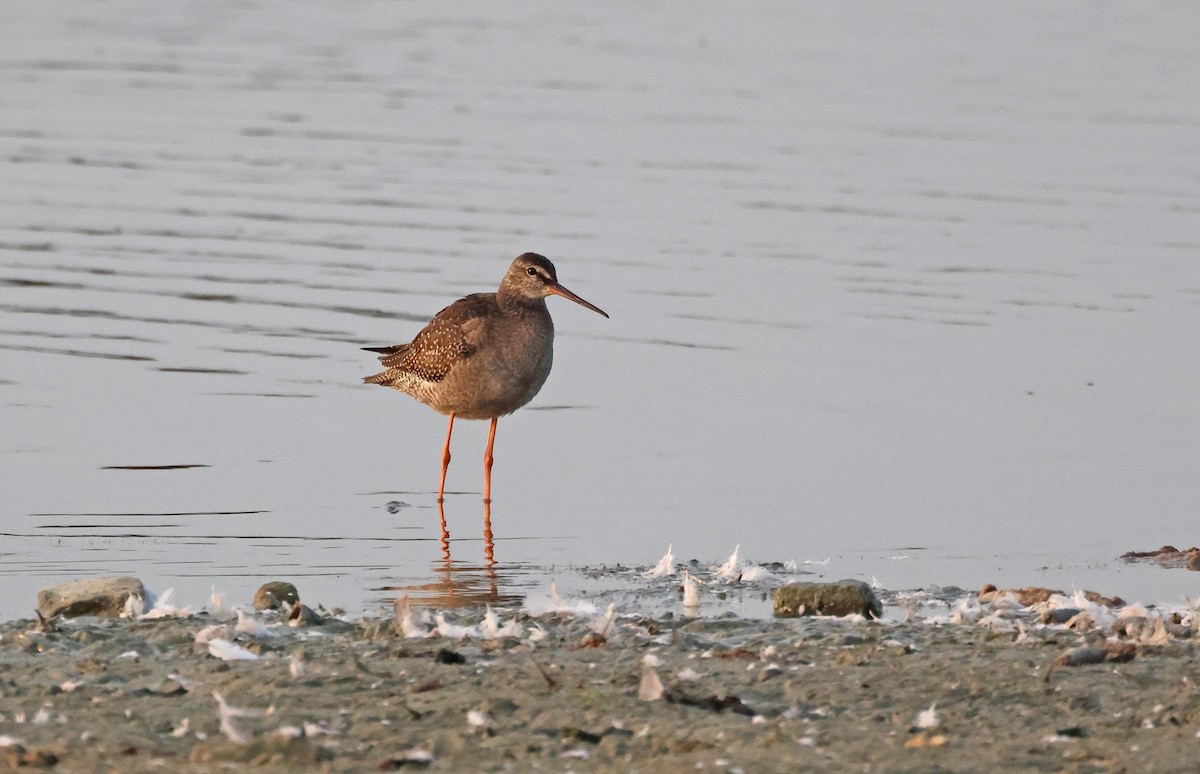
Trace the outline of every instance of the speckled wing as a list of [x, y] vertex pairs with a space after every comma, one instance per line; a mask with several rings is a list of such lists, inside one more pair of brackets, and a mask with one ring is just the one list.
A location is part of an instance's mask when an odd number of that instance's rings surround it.
[[414, 378], [425, 382], [436, 383], [442, 381], [454, 366], [465, 361], [475, 353], [477, 321], [487, 315], [493, 303], [494, 294], [475, 294], [459, 300], [439, 312], [411, 343], [389, 347], [368, 349], [381, 353], [379, 359], [387, 371], [365, 378], [363, 382], [391, 386], [398, 379], [409, 380]]

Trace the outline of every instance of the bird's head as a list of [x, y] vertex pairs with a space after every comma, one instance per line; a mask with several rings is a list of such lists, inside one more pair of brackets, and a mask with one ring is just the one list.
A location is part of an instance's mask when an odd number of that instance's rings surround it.
[[500, 294], [531, 300], [543, 299], [551, 295], [556, 295], [566, 298], [602, 315], [608, 317], [607, 313], [573, 293], [558, 282], [555, 267], [546, 257], [533, 253], [524, 253], [514, 260], [501, 283]]

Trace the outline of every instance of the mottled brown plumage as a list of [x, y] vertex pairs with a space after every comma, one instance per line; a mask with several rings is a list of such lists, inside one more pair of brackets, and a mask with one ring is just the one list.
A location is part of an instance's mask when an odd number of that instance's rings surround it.
[[485, 317], [494, 304], [494, 294], [475, 294], [459, 300], [442, 310], [409, 344], [366, 349], [382, 353], [379, 359], [387, 370], [364, 380], [364, 382], [402, 388], [391, 382], [397, 379], [410, 379], [427, 382], [441, 382], [453, 366], [475, 353], [475, 347], [468, 342], [465, 327], [474, 318]]
[[449, 442], [455, 417], [492, 420], [485, 460], [485, 500], [490, 500], [490, 473], [496, 420], [527, 404], [543, 385], [552, 367], [554, 327], [544, 300], [549, 295], [561, 295], [607, 317], [606, 313], [559, 285], [553, 263], [538, 254], [525, 253], [512, 262], [496, 293], [475, 293], [452, 303], [436, 315], [411, 343], [367, 349], [378, 353], [385, 370], [363, 381], [400, 390], [450, 417], [445, 447], [439, 501], [443, 498], [445, 477], [449, 459]]

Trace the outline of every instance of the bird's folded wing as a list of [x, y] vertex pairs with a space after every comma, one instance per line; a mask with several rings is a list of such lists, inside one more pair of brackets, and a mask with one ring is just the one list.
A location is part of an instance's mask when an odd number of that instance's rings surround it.
[[476, 294], [459, 300], [442, 310], [409, 344], [381, 350], [380, 362], [386, 367], [407, 373], [426, 381], [435, 382], [441, 381], [451, 369], [471, 356], [477, 350], [473, 342], [478, 319], [488, 314], [488, 305], [484, 294]]

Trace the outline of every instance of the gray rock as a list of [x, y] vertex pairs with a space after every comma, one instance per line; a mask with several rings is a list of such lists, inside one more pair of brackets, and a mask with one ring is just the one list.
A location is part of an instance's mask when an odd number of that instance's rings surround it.
[[843, 580], [831, 583], [792, 583], [776, 589], [774, 601], [774, 616], [779, 617], [798, 617], [804, 615], [844, 616], [854, 614], [860, 614], [868, 618], [879, 618], [882, 614], [882, 606], [869, 585], [861, 581]]
[[315, 611], [303, 604], [298, 603], [294, 605], [289, 605], [284, 608], [289, 611], [287, 615], [289, 625], [294, 627], [305, 626], [319, 626], [325, 623], [327, 620]]
[[253, 599], [253, 605], [257, 610], [278, 609], [282, 608], [284, 602], [293, 607], [300, 599], [296, 587], [290, 583], [278, 581], [264, 583], [256, 592]]
[[1074, 608], [1058, 608], [1045, 611], [1041, 614], [1040, 619], [1041, 623], [1056, 625], [1065, 624], [1081, 612]]
[[79, 580], [44, 588], [38, 591], [38, 612], [47, 619], [56, 616], [72, 617], [90, 615], [115, 617], [120, 615], [130, 594], [146, 598], [143, 582], [133, 577], [106, 577]]
[[757, 678], [757, 682], [762, 683], [774, 678], [781, 676], [783, 672], [778, 666], [770, 665], [760, 670]]

